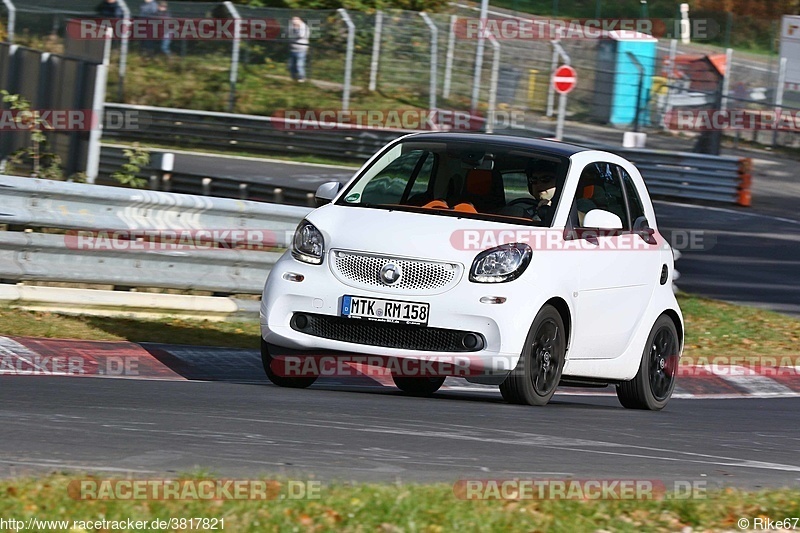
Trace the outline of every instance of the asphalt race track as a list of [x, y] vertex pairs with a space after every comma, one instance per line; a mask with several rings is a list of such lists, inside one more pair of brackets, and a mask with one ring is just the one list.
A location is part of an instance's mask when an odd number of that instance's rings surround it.
[[[442, 390], [431, 399], [407, 398], [394, 388], [352, 380], [324, 381], [307, 390], [280, 389], [266, 382], [257, 357], [241, 360], [222, 348], [206, 357], [198, 355], [191, 373], [184, 371], [182, 379], [109, 379], [84, 377], [0, 376], [0, 477], [55, 471], [103, 472], [137, 476], [184, 472], [196, 469], [227, 476], [284, 475], [332, 480], [450, 482], [462, 479], [536, 478], [625, 479], [696, 482], [707, 486], [798, 486], [800, 479], [800, 397], [776, 398], [675, 399], [660, 413], [624, 410], [610, 392], [590, 395], [561, 392], [544, 409], [505, 404], [497, 391], [465, 388]], [[706, 207], [662, 202], [655, 204], [661, 229], [673, 242], [696, 231], [695, 246], [682, 246], [679, 287], [686, 291], [800, 315], [800, 288], [797, 283], [800, 252], [797, 214], [786, 215], [783, 200], [766, 211]], [[279, 184], [305, 182], [310, 190], [328, 179], [347, 180], [351, 169], [272, 162], [235, 162], [203, 157], [192, 164], [222, 168], [234, 175], [248, 174]]]
[[661, 413], [625, 410], [611, 397], [557, 395], [549, 406], [538, 408], [508, 405], [494, 392], [443, 391], [428, 399], [405, 397], [395, 389], [362, 389], [344, 386], [316, 387], [306, 390], [283, 389], [267, 384], [250, 384], [20, 376], [0, 378], [0, 476], [49, 471], [98, 471], [137, 476], [181, 472], [197, 468], [227, 476], [280, 475], [366, 481], [455, 481], [459, 479], [542, 478], [649, 479], [670, 484], [676, 480], [698, 482], [709, 488], [732, 485], [749, 487], [797, 485], [800, 478], [800, 425], [796, 424], [800, 399], [675, 400]]

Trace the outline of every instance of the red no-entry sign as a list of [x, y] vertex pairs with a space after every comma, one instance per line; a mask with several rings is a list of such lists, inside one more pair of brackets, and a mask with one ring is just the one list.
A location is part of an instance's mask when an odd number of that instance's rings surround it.
[[552, 82], [555, 89], [559, 94], [566, 94], [572, 91], [575, 87], [577, 83], [577, 74], [574, 68], [568, 65], [559, 66], [554, 73]]

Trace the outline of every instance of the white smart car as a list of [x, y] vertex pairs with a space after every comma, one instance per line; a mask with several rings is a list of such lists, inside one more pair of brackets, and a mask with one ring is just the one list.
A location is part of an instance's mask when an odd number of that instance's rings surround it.
[[[426, 133], [398, 138], [372, 157], [345, 187], [336, 182], [322, 185], [316, 193], [320, 206], [298, 225], [292, 248], [273, 267], [263, 293], [260, 312], [263, 363], [269, 379], [280, 386], [307, 387], [322, 373], [316, 363], [325, 358], [368, 363], [385, 360], [397, 387], [415, 395], [433, 394], [448, 375], [460, 375], [475, 383], [499, 385], [503, 397], [512, 403], [546, 405], [558, 386], [616, 386], [617, 396], [624, 407], [659, 410], [670, 400], [683, 343], [684, 320], [672, 290], [673, 252], [657, 231], [654, 209], [641, 175], [630, 162], [614, 154], [558, 142], [482, 134]], [[303, 357], [314, 364], [297, 365]]]

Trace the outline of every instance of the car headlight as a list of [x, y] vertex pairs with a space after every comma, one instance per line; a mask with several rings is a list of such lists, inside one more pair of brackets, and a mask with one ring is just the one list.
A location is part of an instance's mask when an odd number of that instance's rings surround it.
[[324, 251], [324, 238], [320, 231], [312, 224], [304, 219], [298, 226], [293, 239], [292, 250], [292, 254], [294, 258], [300, 261], [312, 264], [321, 264]]
[[471, 282], [486, 283], [494, 283], [507, 282], [515, 279], [521, 275], [531, 261], [532, 253], [531, 248], [526, 244], [514, 243], [503, 245], [481, 252], [475, 259], [471, 267], [469, 278]]

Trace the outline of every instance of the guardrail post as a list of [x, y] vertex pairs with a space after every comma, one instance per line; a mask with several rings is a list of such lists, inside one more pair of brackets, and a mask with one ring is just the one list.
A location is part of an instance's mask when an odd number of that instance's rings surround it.
[[726, 51], [726, 59], [725, 74], [723, 78], [722, 93], [722, 99], [720, 109], [723, 112], [727, 110], [729, 89], [732, 71], [732, 61], [733, 49], [729, 47]]
[[246, 200], [248, 197], [248, 185], [245, 183], [240, 183], [239, 186], [239, 198], [242, 200]]
[[127, 68], [127, 62], [129, 50], [129, 39], [130, 29], [132, 25], [131, 18], [131, 12], [125, 0], [118, 0], [123, 13], [125, 29], [120, 37], [120, 56], [119, 75], [118, 98], [120, 101], [124, 101], [124, 90]]
[[739, 161], [739, 166], [738, 168], [739, 180], [737, 204], [741, 206], [751, 207], [751, 202], [752, 168], [753, 164], [751, 158], [741, 158]]
[[234, 21], [234, 37], [232, 49], [230, 75], [229, 78], [230, 86], [229, 103], [228, 107], [230, 112], [234, 112], [236, 99], [236, 89], [238, 78], [238, 72], [240, 56], [241, 40], [241, 17], [237, 9], [229, 0], [223, 3]]
[[348, 28], [347, 47], [345, 65], [345, 74], [342, 101], [342, 110], [345, 111], [349, 110], [349, 104], [351, 87], [352, 67], [354, 48], [355, 26], [346, 10], [340, 7], [337, 11], [344, 21]]
[[210, 178], [203, 178], [202, 181], [202, 187], [203, 195], [207, 196], [211, 196], [212, 181], [214, 181]]
[[281, 188], [275, 188], [273, 191], [273, 202], [276, 203], [283, 203], [284, 201], [284, 196], [283, 189]]
[[443, 98], [447, 99], [450, 96], [452, 72], [454, 56], [455, 36], [455, 30], [458, 18], [456, 15], [451, 15], [450, 20], [450, 26], [448, 38], [448, 45], [446, 55], [446, 61], [443, 88]]
[[16, 9], [11, 0], [2, 0], [7, 9], [9, 14], [8, 17], [7, 40], [8, 43], [13, 43], [14, 41], [15, 26], [16, 16]]
[[435, 116], [436, 109], [437, 77], [437, 73], [438, 67], [437, 63], [438, 55], [438, 30], [426, 12], [420, 12], [419, 14], [424, 20], [430, 31], [430, 56], [429, 105], [429, 110], [432, 116]]
[[375, 22], [373, 38], [372, 58], [371, 59], [370, 74], [369, 91], [375, 91], [377, 87], [377, 78], [381, 44], [383, 15], [382, 11], [378, 10], [375, 15]]

